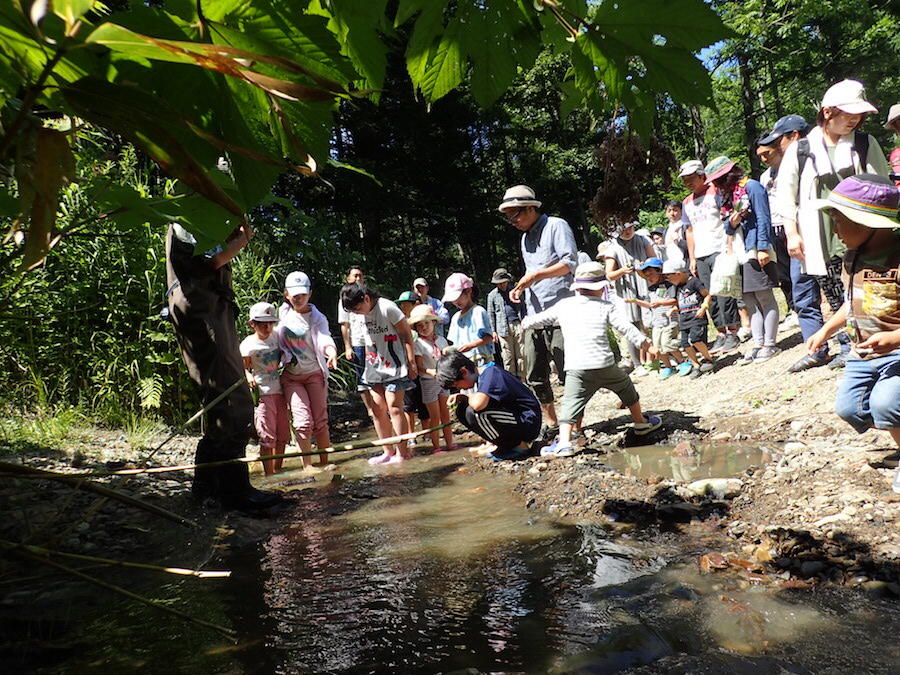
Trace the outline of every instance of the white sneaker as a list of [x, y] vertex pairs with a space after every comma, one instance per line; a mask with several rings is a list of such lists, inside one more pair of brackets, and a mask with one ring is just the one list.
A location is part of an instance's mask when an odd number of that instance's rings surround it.
[[632, 373], [635, 377], [644, 377], [650, 374], [644, 366], [639, 366], [633, 370]]
[[799, 326], [798, 325], [798, 318], [796, 312], [791, 311], [787, 314], [783, 320], [779, 323], [779, 328], [785, 330]]
[[752, 333], [751, 328], [742, 327], [737, 331], [737, 335], [740, 341], [741, 342], [745, 342], [751, 337]]

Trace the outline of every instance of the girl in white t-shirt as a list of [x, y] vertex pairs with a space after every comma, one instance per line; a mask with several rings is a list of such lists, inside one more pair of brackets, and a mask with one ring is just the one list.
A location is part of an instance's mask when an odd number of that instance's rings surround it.
[[[273, 304], [262, 302], [253, 305], [250, 309], [250, 325], [255, 331], [241, 342], [240, 351], [249, 388], [258, 390], [259, 401], [255, 409], [254, 422], [258, 437], [261, 456], [284, 454], [290, 433], [286, 406], [280, 382], [281, 351], [277, 336], [273, 331], [278, 319]], [[262, 461], [265, 476], [280, 472], [282, 465], [282, 458]]]
[[[447, 403], [449, 393], [442, 388], [436, 377], [437, 361], [449, 345], [447, 339], [437, 334], [435, 329], [440, 319], [431, 307], [423, 304], [415, 307], [412, 311], [409, 320], [410, 325], [418, 334], [414, 347], [416, 364], [419, 374], [423, 402], [428, 409], [430, 423], [433, 427], [450, 422], [450, 415]], [[453, 443], [453, 432], [451, 426], [445, 426], [443, 432], [446, 446], [443, 450], [455, 450], [459, 447]], [[430, 435], [434, 452], [441, 452], [438, 430], [433, 430]]]
[[[408, 422], [403, 410], [404, 392], [414, 387], [413, 379], [418, 376], [414, 358], [412, 333], [404, 314], [394, 302], [380, 296], [375, 290], [358, 283], [343, 285], [341, 292], [341, 302], [346, 311], [364, 316], [366, 325], [365, 342], [365, 363], [361, 385], [370, 390], [372, 398], [372, 413], [377, 435], [381, 439], [409, 433]], [[395, 444], [385, 445], [383, 454], [368, 460], [373, 464], [399, 463], [410, 458], [407, 450], [408, 442], [404, 440]]]

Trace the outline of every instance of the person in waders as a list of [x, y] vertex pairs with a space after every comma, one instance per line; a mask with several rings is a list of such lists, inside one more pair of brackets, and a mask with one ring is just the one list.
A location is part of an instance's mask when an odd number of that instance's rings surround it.
[[[247, 244], [254, 233], [248, 223], [243, 223], [232, 232], [224, 244], [202, 253], [195, 252], [196, 239], [178, 223], [171, 223], [166, 238], [167, 296], [169, 315], [190, 377], [198, 386], [204, 408], [236, 382], [241, 384], [207, 411], [204, 435], [196, 446], [195, 463], [200, 464], [244, 457], [254, 414], [253, 401], [245, 378], [236, 323], [239, 312], [234, 300], [230, 262]], [[250, 483], [248, 464], [236, 463], [212, 467], [199, 467], [195, 470], [192, 492], [199, 499], [212, 499], [225, 508], [258, 511], [276, 505], [283, 499], [280, 495], [255, 489]]]

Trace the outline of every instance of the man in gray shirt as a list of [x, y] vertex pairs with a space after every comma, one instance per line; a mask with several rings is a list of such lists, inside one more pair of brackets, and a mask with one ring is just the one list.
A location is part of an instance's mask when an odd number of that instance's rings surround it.
[[[539, 211], [541, 205], [532, 189], [524, 185], [508, 188], [498, 209], [515, 228], [522, 231], [521, 250], [526, 272], [510, 293], [511, 301], [524, 303], [526, 315], [534, 315], [552, 307], [558, 300], [574, 295], [570, 288], [574, 280], [573, 273], [577, 265], [578, 253], [572, 230], [565, 220], [544, 214]], [[526, 381], [534, 390], [541, 405], [547, 428], [552, 429], [558, 426], [553, 394], [550, 384], [550, 359], [554, 362], [561, 381], [564, 380], [564, 360], [562, 335], [558, 326], [526, 330], [523, 338], [526, 367]]]

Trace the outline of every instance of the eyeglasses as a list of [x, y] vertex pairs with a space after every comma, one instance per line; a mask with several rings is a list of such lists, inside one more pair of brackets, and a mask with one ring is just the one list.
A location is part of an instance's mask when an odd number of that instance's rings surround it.
[[514, 207], [516, 208], [506, 209], [503, 212], [503, 216], [506, 221], [511, 223], [518, 219], [519, 216], [525, 211], [527, 207]]

